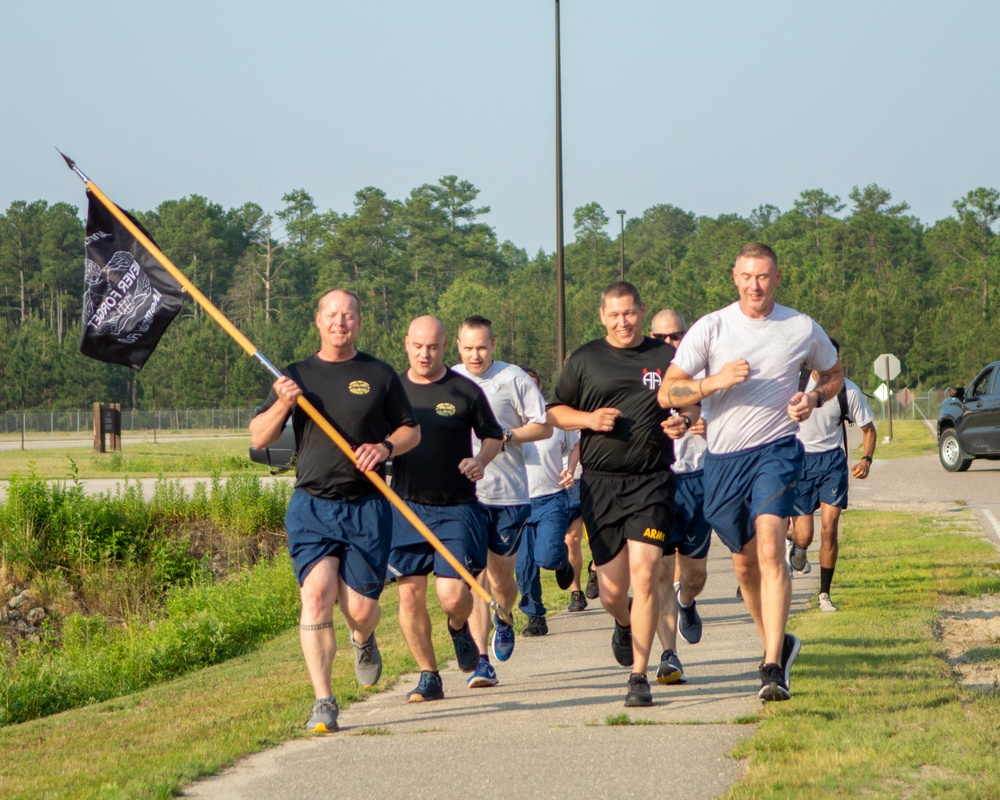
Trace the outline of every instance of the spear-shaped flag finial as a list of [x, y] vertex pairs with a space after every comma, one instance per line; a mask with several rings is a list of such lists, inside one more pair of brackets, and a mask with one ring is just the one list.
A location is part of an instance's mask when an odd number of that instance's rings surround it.
[[65, 161], [68, 167], [76, 173], [85, 183], [90, 183], [89, 179], [77, 166], [74, 160], [69, 157], [56, 147], [56, 149], [59, 154]]

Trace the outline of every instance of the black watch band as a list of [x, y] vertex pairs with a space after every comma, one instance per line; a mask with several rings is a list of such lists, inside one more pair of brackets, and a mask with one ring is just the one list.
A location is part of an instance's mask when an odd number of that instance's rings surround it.
[[817, 394], [818, 401], [817, 399], [816, 409], [821, 408], [824, 404], [826, 400], [824, 393], [817, 389], [813, 391]]
[[385, 438], [381, 443], [387, 450], [390, 457], [393, 451], [394, 447], [393, 443], [388, 439], [390, 438]]
[[863, 455], [861, 459], [862, 460], [866, 461], [870, 464], [874, 463], [873, 462], [873, 458], [871, 456], [867, 455]]

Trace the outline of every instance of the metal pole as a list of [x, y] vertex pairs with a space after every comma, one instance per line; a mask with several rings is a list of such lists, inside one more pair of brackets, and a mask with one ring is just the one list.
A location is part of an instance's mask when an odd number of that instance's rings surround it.
[[565, 314], [564, 251], [562, 181], [562, 154], [561, 141], [562, 137], [561, 116], [560, 36], [560, 17], [559, 0], [555, 0], [555, 46], [556, 62], [555, 67], [556, 99], [556, 236], [557, 324], [557, 372], [561, 370], [566, 356]]
[[889, 368], [889, 359], [887, 355], [885, 359], [885, 367], [887, 398], [887, 410], [888, 432], [888, 439], [891, 443], [893, 439], [892, 424], [892, 407], [891, 409], [892, 395], [889, 377], [890, 373]]
[[624, 236], [624, 220], [625, 210], [619, 210], [616, 212], [620, 217], [621, 226], [620, 237], [620, 280], [625, 282], [625, 259]]

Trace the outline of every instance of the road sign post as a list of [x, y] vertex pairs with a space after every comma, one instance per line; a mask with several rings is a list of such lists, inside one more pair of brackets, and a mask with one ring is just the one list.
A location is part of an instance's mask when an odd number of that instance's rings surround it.
[[898, 358], [892, 354], [884, 353], [875, 360], [873, 367], [876, 376], [885, 381], [889, 392], [889, 397], [886, 405], [887, 411], [888, 433], [888, 437], [887, 441], [892, 441], [893, 437], [892, 426], [891, 393], [891, 387], [888, 383], [899, 375], [901, 366]]

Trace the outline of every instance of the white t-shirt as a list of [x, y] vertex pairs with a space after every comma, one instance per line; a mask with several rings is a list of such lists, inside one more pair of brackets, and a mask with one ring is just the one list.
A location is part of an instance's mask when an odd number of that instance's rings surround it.
[[672, 362], [690, 376], [704, 369], [708, 375], [716, 375], [726, 363], [742, 357], [750, 364], [750, 374], [745, 382], [710, 395], [702, 403], [711, 423], [708, 427], [708, 450], [714, 454], [730, 453], [767, 444], [797, 433], [798, 425], [787, 413], [787, 404], [797, 392], [800, 369], [805, 368], [822, 372], [831, 369], [837, 362], [836, 350], [821, 327], [807, 315], [777, 304], [766, 318], [758, 319], [747, 317], [737, 302], [700, 318], [685, 335]]
[[[471, 374], [462, 363], [452, 369], [457, 373], [471, 380], [482, 388], [502, 429], [514, 429], [533, 422], [546, 423], [545, 399], [530, 377], [518, 366], [494, 360], [490, 368], [480, 375]], [[477, 497], [483, 505], [502, 506], [529, 504], [530, 498], [523, 451], [523, 443], [509, 442], [485, 469], [483, 478], [477, 482]], [[478, 452], [479, 439], [472, 433], [473, 452]]]
[[549, 495], [565, 490], [559, 482], [566, 460], [580, 436], [579, 431], [568, 431], [555, 428], [551, 438], [534, 442], [524, 443], [522, 447], [528, 476], [530, 498], [535, 498]]
[[[840, 423], [841, 408], [837, 396], [824, 401], [823, 407], [813, 410], [809, 418], [800, 424], [798, 437], [802, 442], [806, 453], [828, 452], [843, 446], [843, 429]], [[874, 420], [874, 415], [864, 395], [856, 384], [845, 378], [847, 405], [849, 420], [859, 427], [863, 427]], [[810, 378], [805, 391], [812, 391], [816, 385], [816, 381]]]
[[[704, 464], [704, 457], [708, 447], [706, 438], [701, 435], [686, 433], [683, 437], [677, 440], [673, 440], [674, 462], [671, 467], [672, 471], [678, 475], [692, 473], [702, 469]], [[703, 378], [705, 374], [703, 370], [691, 377], [696, 380]], [[703, 403], [702, 416], [707, 423]]]

